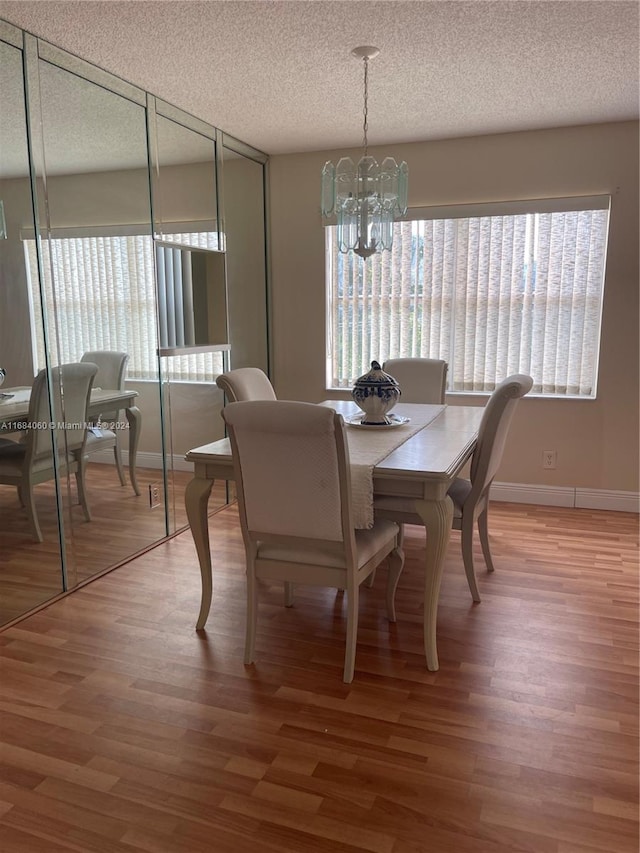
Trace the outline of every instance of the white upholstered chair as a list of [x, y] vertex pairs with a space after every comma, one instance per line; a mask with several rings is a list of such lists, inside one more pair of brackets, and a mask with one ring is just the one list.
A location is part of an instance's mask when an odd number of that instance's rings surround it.
[[27, 429], [21, 442], [3, 442], [0, 446], [0, 484], [15, 485], [22, 503], [26, 509], [33, 534], [38, 543], [43, 541], [35, 504], [34, 487], [38, 484], [55, 478], [53, 451], [53, 434], [57, 443], [57, 467], [59, 474], [75, 473], [79, 500], [87, 522], [91, 518], [85, 491], [85, 452], [87, 408], [97, 367], [93, 364], [71, 363], [52, 368], [51, 372], [54, 409], [53, 422], [66, 425], [53, 432], [48, 428], [51, 418], [46, 372], [42, 369], [34, 380], [30, 398]]
[[[487, 568], [491, 572], [494, 568], [489, 545], [487, 516], [490, 488], [501, 461], [510, 424], [519, 399], [530, 391], [533, 381], [528, 375], [515, 374], [502, 381], [492, 393], [486, 405], [479, 429], [478, 440], [471, 462], [470, 479], [456, 478], [448, 492], [454, 506], [453, 529], [461, 530], [461, 542], [464, 567], [473, 600], [479, 603], [480, 599], [473, 563], [473, 551], [472, 547], [474, 526], [477, 520], [481, 545]], [[422, 521], [410, 499], [387, 497], [375, 498], [374, 505], [376, 517], [393, 520], [402, 525], [406, 523], [422, 525]]]
[[232, 370], [218, 376], [215, 383], [224, 391], [228, 402], [237, 402], [257, 400], [276, 400], [276, 394], [268, 377], [260, 368], [246, 367]]
[[438, 359], [422, 358], [398, 358], [385, 361], [382, 369], [397, 380], [401, 390], [401, 402], [408, 403], [441, 404], [445, 403], [445, 395], [448, 365], [446, 361]]
[[[247, 601], [245, 664], [253, 662], [257, 615], [257, 579], [285, 581], [285, 603], [291, 606], [293, 584], [321, 585], [346, 590], [347, 604], [346, 650], [343, 678], [348, 684], [353, 679], [357, 636], [359, 588], [384, 558], [393, 553], [389, 569], [389, 589], [394, 589], [404, 560], [398, 546], [398, 524], [381, 519], [369, 530], [354, 530], [351, 509], [350, 473], [344, 423], [341, 416], [332, 409], [307, 403], [279, 401], [231, 402], [223, 411], [232, 446], [242, 532], [246, 551]], [[390, 594], [391, 608], [388, 613], [391, 622], [395, 620]]]
[[[129, 357], [127, 353], [112, 351], [93, 351], [82, 354], [81, 363], [93, 363], [98, 367], [94, 385], [104, 390], [124, 390], [126, 369]], [[89, 454], [112, 447], [116, 466], [121, 485], [126, 483], [122, 461], [120, 437], [121, 430], [108, 428], [101, 426], [101, 422], [114, 424], [118, 422], [122, 411], [115, 410], [100, 413], [99, 419], [94, 420], [93, 426], [88, 432], [85, 452]]]

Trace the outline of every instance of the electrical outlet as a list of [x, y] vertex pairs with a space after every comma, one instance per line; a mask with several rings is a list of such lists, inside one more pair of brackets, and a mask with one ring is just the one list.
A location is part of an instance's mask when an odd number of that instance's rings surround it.
[[150, 508], [155, 508], [161, 504], [161, 485], [158, 483], [149, 484], [149, 500]]
[[554, 450], [550, 450], [548, 451], [543, 451], [542, 456], [542, 467], [545, 469], [556, 469], [557, 456], [557, 452]]

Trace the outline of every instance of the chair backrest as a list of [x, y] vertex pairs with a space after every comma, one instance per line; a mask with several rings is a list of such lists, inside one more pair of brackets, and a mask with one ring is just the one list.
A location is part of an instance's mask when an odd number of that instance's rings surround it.
[[383, 370], [397, 380], [400, 387], [401, 393], [401, 402], [413, 403], [441, 404], [445, 402], [445, 395], [448, 365], [446, 361], [440, 359], [418, 358], [398, 358], [385, 361], [383, 365]]
[[[118, 390], [124, 390], [126, 369], [129, 358], [128, 353], [113, 351], [90, 351], [83, 354], [81, 358], [81, 363], [92, 363], [97, 366], [98, 371], [93, 384], [101, 389]], [[115, 421], [118, 417], [118, 411], [102, 412], [100, 417], [107, 421]]]
[[478, 439], [472, 460], [470, 474], [473, 492], [478, 495], [482, 494], [490, 485], [496, 473], [501, 461], [510, 424], [518, 401], [532, 389], [533, 381], [531, 377], [523, 374], [516, 374], [506, 378], [493, 391], [486, 405], [479, 429]]
[[232, 370], [218, 376], [215, 383], [223, 390], [229, 402], [237, 402], [263, 400], [276, 400], [276, 394], [267, 375], [260, 368], [246, 367]]
[[26, 446], [25, 464], [32, 466], [50, 460], [52, 455], [52, 439], [49, 425], [52, 420], [56, 427], [57, 446], [60, 454], [71, 453], [81, 450], [86, 440], [87, 409], [97, 368], [93, 363], [72, 363], [51, 368], [53, 407], [53, 418], [51, 415], [47, 385], [46, 370], [41, 370], [34, 380], [31, 393], [28, 418], [29, 424], [25, 440]]
[[350, 499], [350, 478], [344, 421], [333, 409], [308, 403], [277, 401], [230, 402], [221, 413], [228, 427], [232, 447], [242, 529], [248, 548], [252, 542], [291, 539], [294, 544], [306, 540], [341, 543], [341, 552], [353, 563], [355, 548]]
[[94, 383], [98, 387], [105, 389], [124, 390], [126, 368], [129, 357], [128, 353], [112, 351], [90, 351], [83, 354], [80, 360], [82, 364], [86, 362], [95, 364], [98, 368]]

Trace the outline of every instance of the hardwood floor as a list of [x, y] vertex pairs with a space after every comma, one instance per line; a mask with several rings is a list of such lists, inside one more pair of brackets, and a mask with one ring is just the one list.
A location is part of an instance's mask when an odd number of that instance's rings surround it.
[[243, 667], [244, 557], [234, 506], [211, 517], [215, 599], [206, 632], [194, 632], [200, 589], [195, 550], [188, 531], [0, 633], [3, 754], [0, 787], [0, 843], [3, 853], [30, 853], [147, 851], [151, 853], [320, 853], [326, 851], [388, 853], [635, 853], [638, 849], [637, 779], [638, 759], [638, 516], [628, 514], [494, 504], [489, 524], [497, 572], [488, 576], [476, 550], [482, 604], [473, 605], [462, 570], [458, 533], [452, 534], [438, 615], [439, 673], [426, 671], [422, 649], [420, 558], [424, 534], [421, 528], [407, 527], [407, 561], [398, 592], [398, 622], [390, 626], [384, 615], [384, 569], [372, 589], [362, 589], [355, 681], [347, 686], [341, 680], [345, 632], [343, 595], [322, 589], [297, 588], [294, 608], [283, 608], [281, 588], [262, 587], [256, 665]]

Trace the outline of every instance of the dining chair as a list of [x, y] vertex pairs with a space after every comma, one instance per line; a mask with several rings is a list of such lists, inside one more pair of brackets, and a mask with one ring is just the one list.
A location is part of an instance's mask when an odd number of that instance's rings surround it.
[[445, 395], [448, 365], [446, 361], [440, 359], [420, 358], [395, 358], [384, 361], [383, 368], [384, 372], [395, 378], [401, 388], [401, 402], [408, 403], [441, 404], [445, 403]]
[[[354, 675], [360, 586], [386, 557], [390, 556], [388, 589], [394, 589], [403, 564], [403, 555], [398, 546], [399, 527], [396, 523], [380, 518], [371, 529], [354, 530], [351, 505], [349, 458], [343, 419], [333, 409], [308, 403], [281, 401], [230, 402], [222, 412], [231, 442], [242, 532], [246, 554], [247, 600], [245, 664], [254, 662], [257, 615], [257, 579], [285, 581], [285, 605], [293, 605], [293, 584], [321, 585], [346, 590], [347, 606], [346, 646], [343, 681], [350, 684]], [[395, 622], [392, 596], [388, 595], [388, 618]]]
[[[101, 412], [98, 418], [93, 420], [88, 431], [85, 452], [89, 454], [112, 447], [117, 471], [120, 482], [123, 487], [126, 482], [122, 460], [120, 430], [109, 428], [101, 424], [115, 424], [119, 422], [121, 415], [121, 410]], [[109, 351], [90, 351], [83, 354], [81, 358], [81, 363], [94, 363], [97, 367], [97, 373], [94, 384], [96, 388], [115, 390], [124, 390], [126, 369], [129, 355], [123, 352]]]
[[[532, 377], [521, 374], [514, 374], [502, 381], [492, 393], [486, 405], [479, 429], [477, 443], [472, 458], [470, 470], [470, 479], [456, 478], [447, 492], [453, 503], [453, 515], [452, 528], [461, 531], [461, 545], [464, 567], [473, 600], [479, 603], [480, 599], [474, 568], [472, 549], [474, 526], [477, 521], [482, 550], [488, 572], [494, 571], [488, 535], [488, 512], [490, 488], [501, 461], [511, 421], [519, 400], [530, 391], [533, 384]], [[374, 500], [375, 517], [393, 520], [400, 524], [424, 524], [415, 510], [414, 502], [410, 499], [382, 496]]]
[[253, 367], [236, 368], [220, 375], [216, 379], [217, 386], [223, 390], [229, 402], [235, 402], [265, 400], [276, 400], [276, 394], [268, 377], [261, 369]]
[[[43, 538], [36, 511], [34, 489], [37, 484], [54, 479], [57, 473], [62, 476], [71, 473], [75, 474], [79, 501], [87, 521], [91, 519], [85, 488], [85, 452], [87, 413], [91, 390], [97, 370], [96, 364], [71, 363], [51, 368], [55, 431], [50, 430], [51, 415], [46, 370], [41, 370], [33, 381], [26, 428], [22, 441], [3, 442], [0, 446], [0, 484], [16, 485], [21, 503], [26, 509], [31, 529], [36, 540], [42, 542]], [[54, 439], [57, 457], [54, 462]]]

